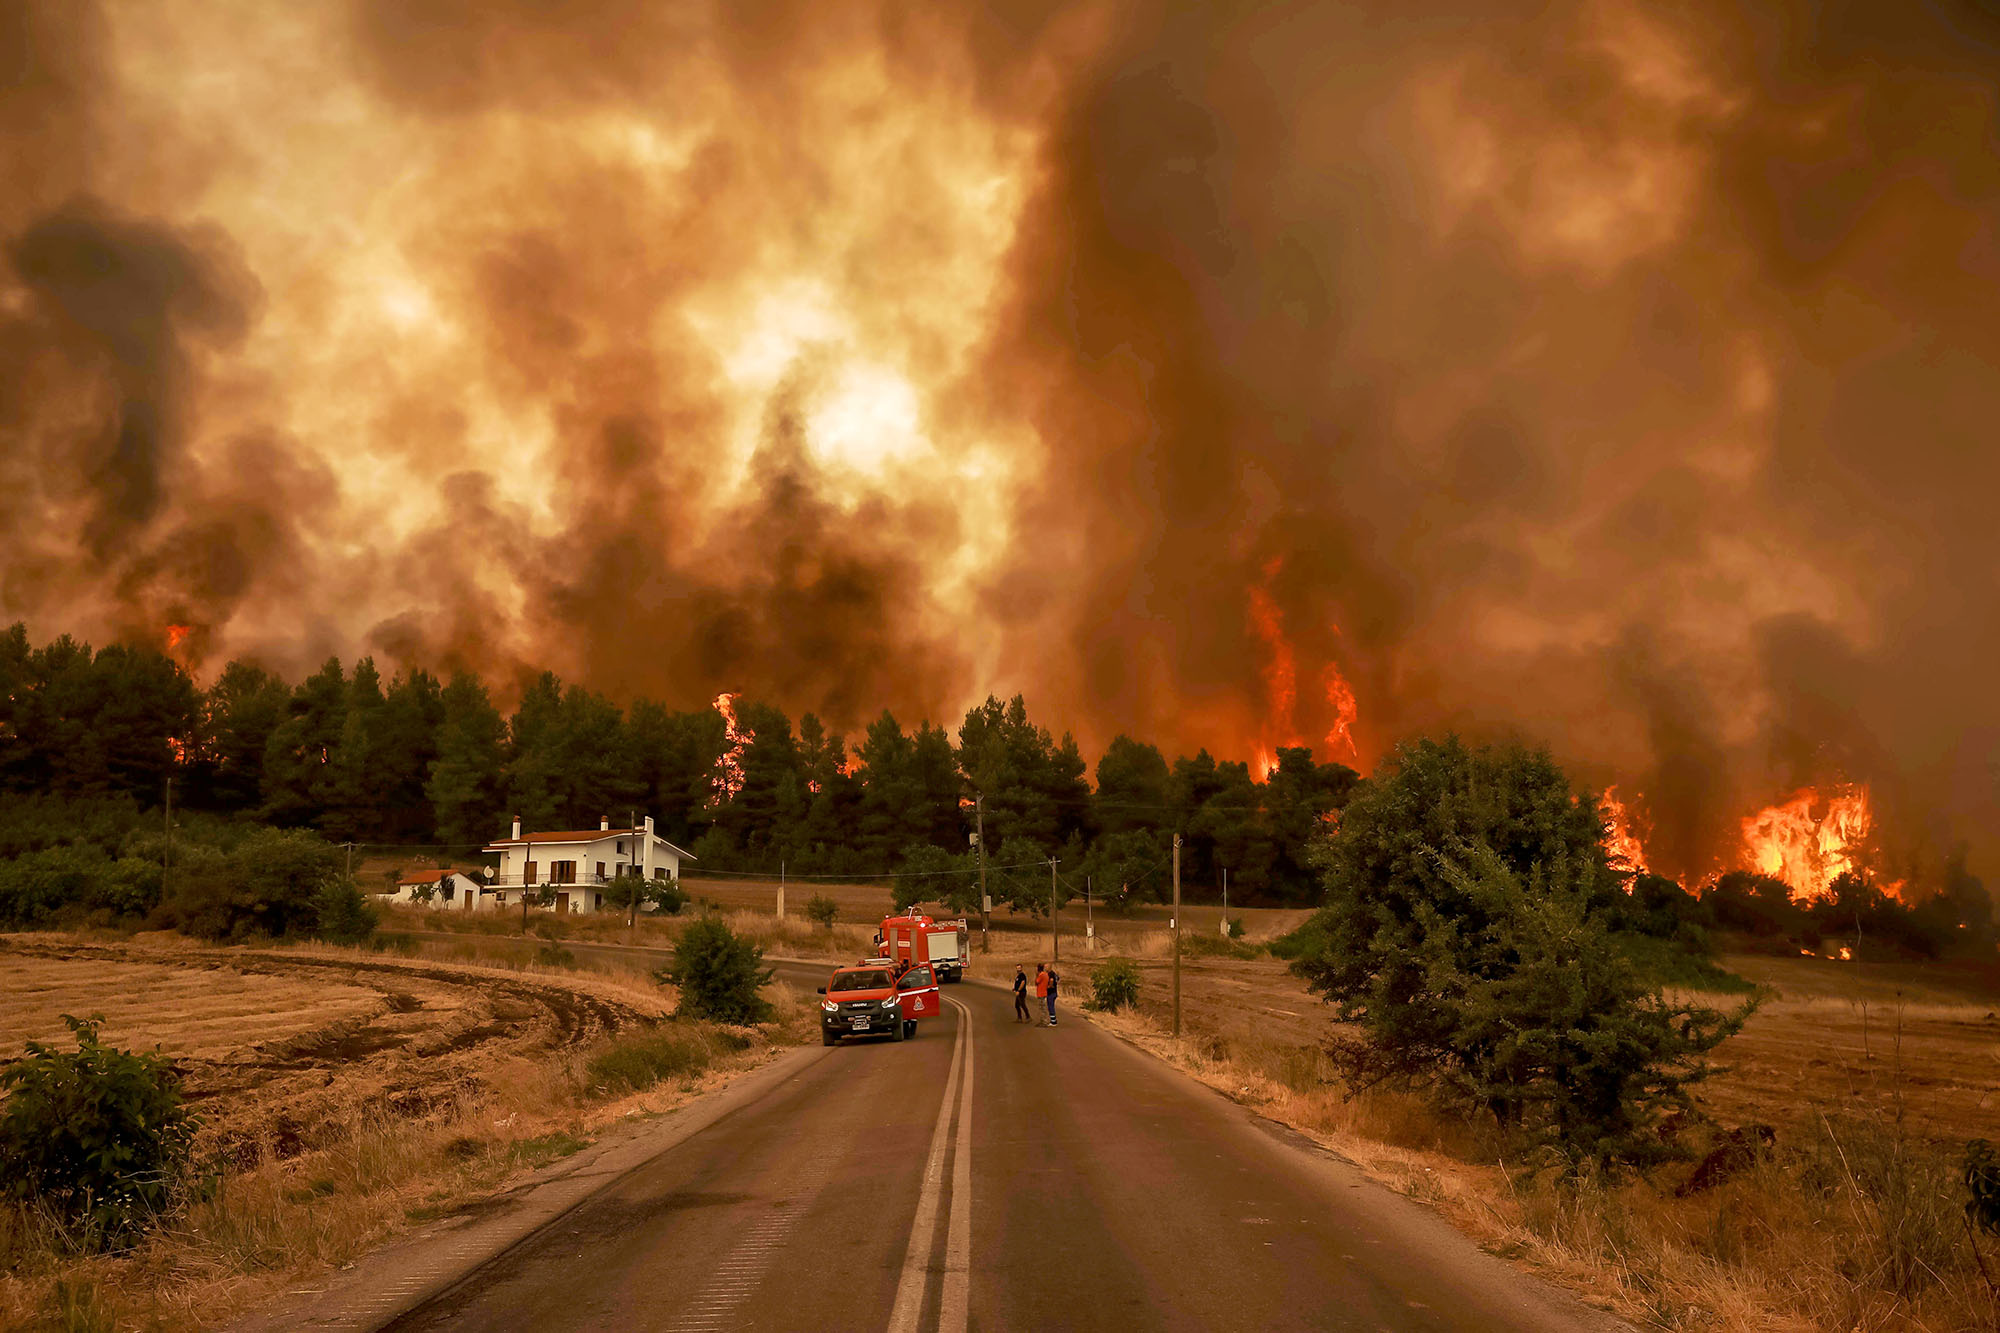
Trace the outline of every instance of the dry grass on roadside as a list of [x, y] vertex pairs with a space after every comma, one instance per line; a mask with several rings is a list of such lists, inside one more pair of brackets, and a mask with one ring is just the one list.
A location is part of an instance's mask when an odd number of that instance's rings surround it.
[[[199, 1201], [129, 1253], [112, 1256], [75, 1254], [60, 1233], [16, 1207], [0, 1208], [0, 1327], [70, 1330], [206, 1328], [279, 1285], [350, 1261], [391, 1236], [483, 1198], [517, 1174], [574, 1152], [622, 1120], [669, 1111], [813, 1035], [817, 1014], [792, 987], [769, 988], [774, 1019], [752, 1030], [670, 1021], [624, 1027], [581, 1046], [534, 1053], [515, 1051], [483, 1062], [476, 1080], [453, 1083], [451, 1094], [416, 1116], [385, 1115], [379, 1099], [357, 1088], [313, 1126], [306, 1151], [249, 1153], [254, 1167], [229, 1167], [212, 1197]], [[665, 1012], [673, 992], [641, 983], [534, 968], [531, 972], [589, 994], [644, 1003], [644, 1012]], [[365, 961], [371, 954], [312, 946], [292, 952]], [[465, 970], [470, 980], [492, 969]]]
[[[1483, 1121], [1446, 1114], [1415, 1096], [1378, 1089], [1347, 1097], [1317, 1047], [1188, 1029], [1177, 1042], [1154, 1015], [1094, 1014], [1096, 1021], [1266, 1116], [1304, 1132], [1396, 1190], [1431, 1205], [1498, 1254], [1526, 1261], [1642, 1327], [1738, 1333], [1823, 1329], [1935, 1333], [2000, 1327], [1995, 1294], [1983, 1281], [1960, 1203], [1962, 1191], [1948, 1147], [1916, 1136], [1898, 1110], [1819, 1111], [1781, 1139], [1777, 1151], [1718, 1188], [1678, 1199], [1673, 1192], [1689, 1168], [1665, 1168], [1650, 1179], [1566, 1182], [1507, 1160], [1504, 1145]], [[1986, 1264], [2000, 1275], [2000, 1246], [1988, 1241]]]

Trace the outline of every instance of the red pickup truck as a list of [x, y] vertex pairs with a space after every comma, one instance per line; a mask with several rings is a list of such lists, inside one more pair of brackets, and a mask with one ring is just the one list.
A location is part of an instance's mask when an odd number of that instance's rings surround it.
[[843, 1037], [888, 1035], [898, 1042], [915, 1035], [918, 1020], [941, 1015], [941, 997], [938, 983], [930, 964], [917, 964], [898, 976], [889, 964], [867, 964], [834, 970], [827, 986], [820, 988], [823, 1045], [836, 1046]]

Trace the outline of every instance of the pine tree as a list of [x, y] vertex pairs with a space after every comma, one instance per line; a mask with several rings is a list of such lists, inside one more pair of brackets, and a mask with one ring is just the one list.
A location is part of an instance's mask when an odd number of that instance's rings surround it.
[[299, 824], [316, 821], [323, 812], [327, 769], [333, 750], [340, 742], [345, 721], [347, 693], [345, 675], [338, 658], [329, 658], [322, 668], [293, 691], [284, 719], [272, 732], [266, 747], [262, 786], [262, 818], [278, 824]]
[[437, 758], [430, 764], [426, 795], [435, 816], [437, 840], [447, 845], [468, 848], [484, 844], [506, 827], [506, 814], [500, 806], [505, 725], [478, 677], [460, 672], [442, 692], [443, 721], [439, 733]]

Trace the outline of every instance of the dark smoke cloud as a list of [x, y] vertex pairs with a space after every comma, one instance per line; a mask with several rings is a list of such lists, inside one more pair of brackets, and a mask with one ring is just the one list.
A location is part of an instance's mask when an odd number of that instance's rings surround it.
[[8, 247], [6, 256], [19, 280], [38, 298], [50, 341], [78, 362], [98, 364], [117, 397], [112, 415], [77, 443], [75, 465], [94, 499], [82, 532], [87, 548], [100, 561], [118, 552], [162, 510], [167, 475], [182, 462], [190, 360], [184, 339], [227, 348], [243, 335], [257, 288], [222, 239], [211, 233], [185, 235], [151, 222], [121, 217], [93, 199], [81, 199], [34, 223]]
[[[121, 13], [116, 43], [94, 8], [35, 3], [1, 17], [0, 154], [25, 192], [1, 203], [0, 354], [0, 515], [17, 534], [0, 565], [0, 612], [52, 629], [149, 631], [171, 614], [211, 626], [217, 647], [299, 666], [328, 651], [505, 674], [545, 665], [621, 697], [643, 692], [685, 707], [738, 688], [851, 729], [886, 704], [909, 721], [1012, 690], [1095, 748], [1120, 731], [1233, 757], [1296, 738], [1328, 753], [1330, 669], [1355, 687], [1363, 762], [1403, 735], [1448, 727], [1545, 740], [1586, 776], [1644, 804], [1663, 868], [1698, 874], [1729, 855], [1738, 819], [1805, 782], [1867, 780], [1903, 839], [1933, 847], [2000, 828], [2000, 705], [1985, 680], [2000, 645], [1990, 423], [2000, 415], [2000, 25], [1982, 5], [1549, 5], [1526, 17], [1488, 5], [702, 5], [358, 0], [220, 33], [199, 8]], [[829, 441], [825, 413], [856, 366], [888, 366], [919, 389], [922, 447], [859, 464]], [[167, 53], [182, 32], [250, 92], [181, 82]], [[765, 368], [716, 332], [769, 325], [789, 337]], [[1290, 655], [1295, 706], [1280, 716], [1273, 632]]]

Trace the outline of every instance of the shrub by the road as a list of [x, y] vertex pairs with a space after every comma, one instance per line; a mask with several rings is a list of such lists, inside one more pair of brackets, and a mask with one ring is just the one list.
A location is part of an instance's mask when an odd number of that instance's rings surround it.
[[1366, 1035], [1339, 1050], [1350, 1085], [1412, 1087], [1454, 1105], [1483, 1108], [1509, 1133], [1572, 1163], [1646, 1162], [1671, 1153], [1656, 1130], [1668, 1111], [1688, 1107], [1688, 1087], [1707, 1075], [1706, 1054], [1740, 1027], [1750, 1007], [1732, 1014], [1671, 1002], [1640, 976], [1622, 945], [1621, 917], [1628, 907], [1621, 879], [1605, 860], [1602, 825], [1591, 802], [1575, 798], [1562, 771], [1544, 754], [1515, 747], [1473, 750], [1454, 739], [1405, 746], [1349, 803], [1322, 855], [1327, 904], [1299, 936], [1303, 948], [1292, 967]]
[[98, 1042], [98, 1020], [65, 1017], [78, 1045], [73, 1053], [30, 1042], [27, 1056], [0, 1071], [0, 1088], [9, 1094], [0, 1115], [0, 1191], [46, 1210], [62, 1224], [77, 1228], [79, 1241], [93, 1246], [116, 1243], [172, 1211], [183, 1201], [196, 1122], [182, 1103], [178, 1079], [165, 1057], [123, 1051]]
[[1092, 996], [1091, 1007], [1101, 1011], [1112, 1012], [1124, 1007], [1136, 1006], [1139, 992], [1139, 972], [1131, 961], [1120, 958], [1112, 958], [1094, 968], [1091, 974]]
[[659, 1026], [619, 1038], [591, 1058], [586, 1065], [589, 1091], [594, 1095], [613, 1096], [645, 1090], [666, 1079], [700, 1075], [720, 1056], [746, 1050], [751, 1042], [744, 1035], [704, 1024], [674, 1024]]
[[763, 965], [761, 948], [736, 934], [718, 918], [707, 918], [691, 923], [676, 940], [674, 961], [660, 975], [681, 990], [677, 1016], [743, 1025], [765, 1021], [771, 1009], [758, 992], [773, 976]]
[[834, 900], [822, 894], [816, 894], [804, 904], [804, 912], [808, 919], [829, 930], [835, 923], [838, 913], [837, 905]]

